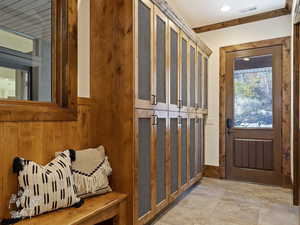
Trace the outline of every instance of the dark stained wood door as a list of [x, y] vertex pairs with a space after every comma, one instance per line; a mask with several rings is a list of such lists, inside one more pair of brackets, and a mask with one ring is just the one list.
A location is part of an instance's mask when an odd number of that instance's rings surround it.
[[226, 54], [226, 119], [226, 158], [226, 175], [228, 179], [276, 185], [281, 185], [282, 182], [281, 169], [281, 97], [282, 49], [280, 45], [270, 47], [233, 52]]

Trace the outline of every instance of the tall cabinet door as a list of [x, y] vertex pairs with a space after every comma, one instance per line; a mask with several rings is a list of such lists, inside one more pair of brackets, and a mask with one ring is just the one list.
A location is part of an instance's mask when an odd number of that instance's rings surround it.
[[203, 73], [204, 76], [203, 81], [204, 79], [203, 84], [203, 107], [204, 109], [208, 109], [208, 59], [209, 58], [205, 57], [203, 59], [203, 65], [204, 69], [203, 67], [204, 73], [203, 71], [204, 75]]
[[179, 173], [180, 181], [180, 186], [182, 191], [183, 191], [188, 187], [189, 181], [189, 123], [188, 114], [186, 113], [181, 113], [180, 116], [180, 129], [180, 146], [179, 150], [180, 154], [180, 161], [179, 159], [180, 165], [179, 164], [180, 171], [180, 175]]
[[140, 222], [148, 220], [153, 212], [153, 207], [152, 200], [154, 197], [152, 192], [153, 188], [153, 184], [152, 180], [153, 174], [153, 154], [155, 147], [155, 134], [154, 136], [155, 128], [156, 118], [151, 110], [137, 110], [136, 113], [135, 132], [136, 130], [135, 139], [135, 176], [135, 216], [136, 220]]
[[195, 130], [196, 134], [196, 144], [195, 151], [196, 163], [195, 168], [196, 174], [197, 176], [203, 174], [205, 155], [204, 137], [205, 139], [204, 130], [204, 120], [203, 115], [198, 115], [196, 119], [196, 126]]
[[179, 111], [180, 101], [180, 69], [179, 65], [180, 59], [180, 29], [171, 21], [169, 21], [169, 27], [168, 31], [169, 31], [168, 35], [169, 39], [169, 55], [168, 59], [169, 75], [169, 80], [168, 84], [169, 88], [169, 110], [174, 111]]
[[180, 109], [183, 113], [188, 111], [189, 101], [189, 93], [190, 95], [189, 86], [189, 73], [190, 69], [189, 64], [190, 64], [189, 59], [189, 40], [186, 35], [182, 32], [181, 31], [180, 40], [180, 64], [179, 62], [180, 68], [180, 105]]
[[197, 139], [196, 141], [197, 133], [197, 119], [196, 114], [190, 114], [189, 117], [189, 171], [189, 179], [190, 179], [192, 183], [193, 181], [196, 177], [197, 173], [197, 159], [198, 161], [197, 154]]
[[168, 204], [168, 196], [169, 192], [167, 186], [168, 182], [169, 166], [169, 161], [170, 155], [168, 139], [169, 140], [168, 132], [169, 126], [168, 116], [168, 112], [160, 111], [156, 111], [154, 117], [155, 115], [155, 119], [154, 126], [155, 126], [154, 133], [154, 140], [155, 138], [153, 157], [153, 173], [154, 177], [153, 180], [154, 184], [153, 193], [153, 206], [156, 212], [158, 212]]
[[179, 185], [179, 175], [180, 169], [179, 164], [180, 154], [179, 150], [180, 146], [180, 137], [179, 132], [181, 125], [181, 119], [178, 112], [169, 112], [169, 122], [170, 130], [169, 134], [170, 152], [170, 168], [169, 179], [170, 177], [169, 187], [170, 199], [173, 200], [180, 194]]
[[153, 78], [154, 100], [155, 108], [162, 110], [168, 110], [168, 97], [169, 99], [168, 91], [169, 69], [167, 59], [168, 61], [168, 19], [155, 5], [154, 10], [154, 53], [153, 70], [154, 74]]
[[136, 0], [135, 10], [136, 12], [135, 39], [135, 45], [136, 65], [135, 90], [136, 108], [153, 108], [155, 105], [155, 97], [153, 79], [153, 33], [153, 24], [154, 6], [150, 0]]
[[189, 48], [189, 53], [190, 51], [189, 58], [189, 109], [188, 111], [192, 113], [195, 113], [197, 109], [197, 88], [198, 86], [196, 81], [197, 71], [197, 62], [196, 58], [197, 48], [196, 44], [193, 43], [195, 42], [190, 41]]
[[196, 77], [197, 91], [196, 90], [197, 96], [197, 112], [201, 112], [201, 110], [203, 107], [203, 81], [204, 83], [203, 74], [203, 55], [199, 48], [197, 48], [197, 73]]

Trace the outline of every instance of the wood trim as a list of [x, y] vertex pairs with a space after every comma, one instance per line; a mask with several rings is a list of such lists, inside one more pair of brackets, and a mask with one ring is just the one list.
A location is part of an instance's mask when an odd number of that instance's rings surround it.
[[226, 67], [226, 54], [235, 51], [251, 49], [267, 47], [274, 46], [282, 46], [282, 57], [283, 61], [282, 74], [282, 117], [282, 121], [281, 125], [282, 129], [282, 161], [281, 159], [282, 167], [282, 175], [289, 177], [291, 176], [290, 159], [290, 154], [291, 144], [289, 139], [290, 135], [291, 125], [291, 92], [290, 94], [291, 86], [291, 79], [290, 72], [291, 68], [290, 61], [290, 45], [291, 37], [283, 37], [274, 39], [255, 42], [248, 43], [237, 45], [224, 47], [220, 49], [220, 70], [219, 87], [220, 91], [219, 100], [220, 107], [219, 122], [219, 136], [220, 174], [221, 178], [226, 178], [225, 172], [226, 152], [226, 129], [225, 125], [226, 117], [225, 113], [226, 103], [226, 91], [225, 87]]
[[183, 18], [177, 15], [174, 11], [168, 4], [167, 1], [157, 0], [151, 0], [165, 15], [189, 37], [189, 39], [193, 40], [202, 51], [208, 56], [209, 56], [212, 54], [212, 50], [196, 35], [192, 28], [185, 23]]
[[293, 5], [293, 0], [286, 0], [286, 7], [290, 12], [291, 13], [292, 13]]
[[78, 97], [78, 105], [83, 105], [90, 106], [96, 104], [96, 103], [95, 99], [91, 98], [83, 97]]
[[52, 62], [52, 94], [53, 102], [49, 103], [44, 102], [0, 100], [0, 121], [72, 121], [77, 120], [77, 39], [77, 26], [78, 22], [77, 7], [77, 0], [59, 1], [53, 0], [52, 21], [53, 31], [52, 38], [53, 45], [52, 52], [53, 57]]
[[293, 115], [294, 119], [293, 128], [293, 164], [294, 162], [293, 170], [294, 174], [292, 175], [294, 176], [293, 183], [293, 201], [294, 205], [299, 205], [299, 155], [299, 131], [300, 117], [299, 119], [300, 111], [300, 107], [299, 103], [300, 99], [300, 78], [299, 80], [300, 72], [300, 53], [299, 55], [300, 47], [300, 25], [299, 23], [294, 25], [294, 56], [293, 60], [294, 68], [293, 66], [294, 71], [293, 72], [294, 76], [293, 81], [293, 95], [294, 99], [293, 104], [294, 108]]
[[216, 166], [206, 165], [204, 167], [204, 177], [217, 178], [217, 179], [221, 178], [220, 171], [220, 167]]
[[194, 28], [193, 30], [197, 33], [201, 33], [215, 30], [222, 29], [228, 27], [244, 24], [254, 22], [277, 17], [288, 15], [292, 12], [287, 8], [282, 8], [280, 9], [274, 10], [258, 14], [240, 18], [227, 21], [209, 25], [198, 27]]

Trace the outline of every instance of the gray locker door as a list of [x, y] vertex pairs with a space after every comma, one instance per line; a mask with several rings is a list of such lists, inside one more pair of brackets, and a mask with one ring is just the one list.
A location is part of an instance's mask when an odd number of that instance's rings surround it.
[[170, 121], [170, 126], [171, 144], [171, 192], [173, 193], [177, 191], [178, 189], [178, 119], [176, 118], [171, 118]]
[[205, 105], [202, 107], [207, 108], [208, 108], [208, 60], [206, 57], [204, 60], [204, 101], [203, 105]]
[[138, 6], [138, 98], [142, 100], [151, 100], [151, 17], [152, 13], [150, 8], [145, 5], [142, 1], [139, 1]]
[[196, 127], [196, 119], [190, 119], [190, 177], [191, 179], [195, 177], [196, 173], [195, 167], [196, 155], [196, 148], [195, 150], [196, 144], [196, 139], [195, 135]]
[[195, 55], [195, 48], [191, 46], [190, 49], [190, 105], [191, 107], [195, 107], [196, 105], [196, 92], [195, 94], [196, 88], [196, 71], [195, 62], [196, 64]]
[[181, 73], [182, 77], [182, 85], [181, 89], [182, 93], [182, 102], [183, 106], [187, 106], [188, 104], [188, 97], [187, 99], [188, 93], [188, 87], [187, 89], [188, 78], [187, 61], [187, 41], [184, 39], [182, 39], [182, 63], [182, 69]]
[[183, 185], [187, 183], [187, 120], [188, 119], [184, 118], [182, 120], [182, 127], [181, 132], [182, 134], [181, 139], [182, 143], [181, 148], [181, 183]]
[[162, 119], [158, 119], [157, 132], [157, 201], [156, 203], [158, 204], [164, 200], [166, 199], [166, 185], [165, 181], [166, 163], [165, 164], [166, 157], [165, 159], [166, 153], [165, 143], [166, 129], [166, 119], [164, 118], [160, 118]]
[[204, 107], [202, 105], [202, 99], [203, 83], [203, 79], [202, 72], [203, 64], [202, 57], [201, 53], [198, 52], [198, 82], [197, 99], [198, 102], [197, 103], [200, 108]]
[[166, 97], [166, 24], [158, 15], [157, 18], [157, 31], [156, 36], [157, 34], [156, 56], [157, 54], [156, 61], [156, 71], [157, 69], [156, 85], [157, 101], [161, 103], [165, 103], [167, 102]]
[[171, 30], [171, 47], [170, 45], [171, 50], [170, 59], [171, 63], [170, 68], [170, 103], [177, 106], [178, 102], [178, 65], [179, 61], [178, 56], [178, 51], [179, 47], [178, 42], [178, 33], [172, 29]]
[[139, 205], [139, 217], [144, 215], [151, 210], [151, 126], [152, 126], [151, 122], [151, 118], [140, 118], [138, 121], [138, 127], [139, 131], [138, 142], [139, 153], [138, 162], [138, 183], [139, 197], [138, 201]]

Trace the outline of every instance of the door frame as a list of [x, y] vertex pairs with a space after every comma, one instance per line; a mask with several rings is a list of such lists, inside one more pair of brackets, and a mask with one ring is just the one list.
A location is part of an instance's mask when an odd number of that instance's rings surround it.
[[300, 108], [299, 110], [300, 105], [299, 100], [300, 102], [300, 77], [299, 79], [300, 73], [300, 53], [299, 55], [300, 47], [300, 4], [299, 0], [298, 0], [295, 9], [294, 14], [294, 18], [293, 31], [294, 29], [293, 38], [293, 108], [293, 148], [293, 201], [294, 205], [299, 205], [299, 194], [300, 190], [299, 183], [300, 183], [299, 178], [300, 171], [299, 160], [300, 162], [299, 145], [300, 138], [299, 134], [300, 126], [299, 127], [300, 119]]
[[291, 37], [285, 37], [242, 44], [224, 47], [220, 48], [220, 63], [219, 86], [220, 93], [219, 94], [219, 110], [220, 108], [219, 117], [219, 154], [220, 174], [221, 178], [226, 179], [226, 131], [226, 68], [226, 55], [231, 52], [238, 51], [261, 48], [275, 46], [282, 46], [282, 74], [281, 81], [282, 79], [281, 90], [282, 99], [281, 126], [281, 132], [282, 136], [281, 138], [282, 148], [281, 155], [282, 161], [281, 159], [282, 186], [287, 187], [291, 187], [291, 161], [290, 157], [291, 147], [291, 142], [290, 138], [291, 132], [291, 66], [290, 53]]

